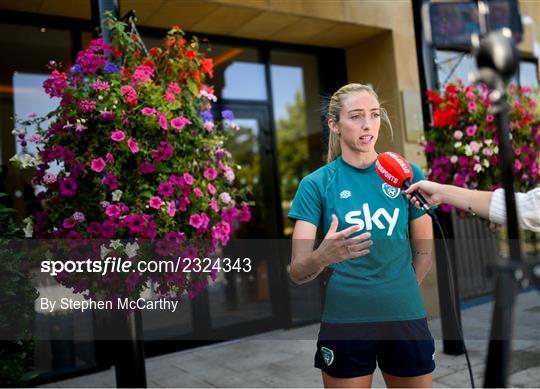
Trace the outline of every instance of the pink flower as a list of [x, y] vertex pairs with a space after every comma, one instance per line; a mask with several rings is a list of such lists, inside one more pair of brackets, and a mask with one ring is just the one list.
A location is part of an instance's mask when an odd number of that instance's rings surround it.
[[454, 138], [458, 140], [462, 139], [463, 135], [463, 132], [459, 130], [456, 130], [453, 135], [454, 135]]
[[174, 201], [171, 201], [168, 206], [168, 212], [170, 217], [174, 217], [176, 212], [176, 207]]
[[137, 67], [132, 77], [133, 80], [135, 85], [138, 85], [138, 82], [145, 82], [149, 80], [150, 80], [154, 73], [154, 69], [151, 67], [142, 65]]
[[154, 172], [155, 170], [155, 166], [149, 162], [142, 162], [138, 167], [138, 169], [141, 173], [146, 174], [150, 174]]
[[468, 111], [469, 113], [473, 113], [476, 112], [477, 108], [477, 106], [476, 102], [472, 101], [471, 100], [468, 104]]
[[174, 189], [172, 185], [172, 184], [167, 181], [160, 184], [158, 189], [158, 193], [164, 197], [171, 197], [174, 193]]
[[143, 115], [150, 116], [155, 114], [156, 112], [157, 111], [153, 108], [149, 107], [144, 107], [141, 111]]
[[161, 141], [159, 146], [157, 150], [152, 153], [154, 157], [157, 161], [164, 161], [172, 157], [173, 155], [173, 150], [171, 144], [166, 141]]
[[129, 138], [127, 142], [127, 144], [130, 149], [132, 153], [136, 153], [139, 152], [139, 144], [131, 138]]
[[471, 141], [469, 145], [471, 149], [474, 153], [476, 153], [480, 150], [481, 146], [481, 144], [475, 141]]
[[210, 194], [213, 195], [216, 193], [216, 188], [210, 183], [208, 183], [207, 187]]
[[115, 160], [113, 155], [109, 152], [107, 152], [106, 157], [107, 162], [110, 164], [114, 164], [114, 162]]
[[494, 118], [494, 116], [490, 114], [489, 113], [486, 117], [486, 121], [490, 123], [493, 122]]
[[63, 221], [63, 227], [67, 229], [70, 229], [74, 227], [75, 225], [75, 221], [71, 218], [65, 218]]
[[112, 219], [117, 219], [120, 215], [120, 208], [116, 205], [109, 205], [108, 207], [107, 205], [105, 212], [108, 217]]
[[111, 135], [111, 139], [117, 142], [120, 142], [124, 140], [125, 139], [125, 135], [124, 132], [118, 129], [116, 129]]
[[85, 216], [84, 213], [80, 212], [81, 211], [76, 211], [72, 216], [73, 220], [78, 221], [76, 222], [81, 222], [85, 220]]
[[234, 171], [229, 167], [225, 170], [224, 175], [228, 182], [232, 183], [234, 181], [235, 177]]
[[96, 109], [96, 102], [91, 100], [80, 100], [78, 104], [82, 109], [84, 112], [88, 112]]
[[167, 130], [168, 128], [168, 124], [166, 115], [162, 113], [158, 113], [158, 122], [160, 126], [163, 130]]
[[514, 167], [513, 169], [514, 173], [517, 173], [520, 169], [521, 171], [522, 166], [521, 162], [517, 159], [516, 159], [514, 163]]
[[227, 243], [229, 239], [231, 231], [231, 227], [230, 226], [227, 222], [223, 221], [220, 222], [215, 225], [212, 237], [223, 244]]
[[169, 92], [165, 92], [163, 96], [163, 98], [171, 103], [174, 103], [175, 101], [175, 95], [173, 93]]
[[100, 157], [93, 160], [92, 159], [91, 165], [91, 169], [94, 171], [99, 173], [100, 172], [105, 168], [105, 161]]
[[171, 120], [171, 126], [176, 129], [180, 130], [184, 128], [186, 125], [187, 124], [192, 124], [192, 122], [188, 119], [182, 116], [178, 117], [177, 117]]
[[189, 185], [192, 185], [194, 180], [193, 176], [186, 172], [186, 173], [183, 174], [183, 178], [185, 183]]
[[204, 196], [204, 194], [199, 188], [195, 188], [194, 191], [195, 196], [199, 198]]
[[212, 198], [210, 202], [210, 207], [213, 211], [218, 212], [219, 210], [219, 208], [218, 203], [216, 199]]
[[153, 196], [149, 201], [150, 208], [151, 207], [155, 209], [159, 209], [162, 205], [163, 203], [160, 197], [156, 196]]
[[208, 132], [212, 132], [215, 126], [213, 122], [209, 121], [205, 121], [203, 125], [204, 129]]
[[214, 180], [216, 178], [217, 174], [216, 170], [212, 168], [206, 168], [203, 174], [204, 177], [210, 180]]
[[123, 85], [120, 89], [121, 93], [126, 101], [129, 105], [135, 105], [137, 102], [137, 93], [134, 88], [128, 85]]
[[251, 213], [248, 205], [244, 204], [243, 204], [238, 216], [238, 220], [241, 222], [249, 222], [251, 218]]
[[94, 90], [98, 91], [107, 90], [107, 92], [110, 88], [110, 86], [108, 82], [106, 81], [96, 80], [93, 84], [92, 86]]
[[203, 221], [200, 215], [196, 214], [192, 214], [190, 217], [189, 222], [190, 225], [195, 228], [198, 229], [202, 226], [203, 222]]
[[469, 90], [466, 94], [466, 98], [469, 100], [475, 100], [476, 98], [476, 94], [474, 92], [470, 91]]
[[467, 127], [466, 132], [469, 137], [470, 137], [474, 136], [477, 130], [477, 126], [476, 125], [472, 125], [472, 126]]
[[181, 89], [179, 85], [175, 82], [171, 82], [168, 86], [167, 91], [176, 95], [180, 94], [181, 93]]

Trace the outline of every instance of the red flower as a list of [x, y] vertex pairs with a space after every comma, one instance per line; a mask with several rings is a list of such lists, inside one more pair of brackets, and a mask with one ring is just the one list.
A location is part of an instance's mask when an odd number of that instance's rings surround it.
[[150, 56], [154, 57], [158, 55], [159, 53], [159, 49], [155, 47], [154, 47], [152, 48], [151, 48], [149, 52]]
[[442, 103], [443, 99], [441, 97], [438, 93], [438, 92], [430, 90], [427, 90], [426, 93], [428, 100], [432, 105], [437, 106], [441, 103]]
[[210, 77], [213, 77], [213, 60], [211, 59], [212, 58], [202, 59], [201, 63], [204, 72], [210, 75]]
[[191, 59], [196, 58], [196, 55], [194, 51], [192, 50], [188, 50], [186, 53], [186, 57], [187, 59]]
[[433, 113], [433, 123], [434, 127], [438, 128], [457, 125], [456, 116], [460, 113], [454, 109], [448, 106], [445, 110], [435, 109]]

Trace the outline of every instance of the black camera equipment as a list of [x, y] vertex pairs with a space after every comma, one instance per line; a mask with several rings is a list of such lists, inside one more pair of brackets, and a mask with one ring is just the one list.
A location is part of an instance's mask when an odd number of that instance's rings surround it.
[[506, 387], [509, 370], [513, 321], [513, 306], [519, 285], [527, 285], [531, 280], [538, 288], [540, 263], [524, 263], [521, 253], [513, 180], [513, 159], [508, 122], [507, 102], [505, 94], [505, 88], [519, 66], [519, 54], [515, 46], [522, 38], [522, 26], [517, 1], [511, 0], [451, 1], [423, 4], [422, 21], [426, 41], [435, 48], [444, 49], [470, 50], [476, 59], [478, 69], [471, 76], [473, 83], [484, 83], [490, 90], [490, 99], [493, 104], [489, 111], [495, 116], [500, 151], [499, 162], [505, 191], [509, 252], [509, 260], [496, 264], [497, 277], [495, 292], [495, 305], [493, 313], [484, 382], [484, 387]]

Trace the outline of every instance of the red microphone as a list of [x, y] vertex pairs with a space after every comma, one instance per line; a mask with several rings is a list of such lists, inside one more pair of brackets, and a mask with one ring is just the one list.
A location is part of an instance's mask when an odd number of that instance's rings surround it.
[[[413, 172], [411, 167], [407, 160], [396, 153], [392, 152], [386, 152], [378, 155], [376, 162], [376, 170], [379, 175], [388, 185], [405, 190], [411, 186], [411, 182], [413, 178]], [[417, 199], [425, 211], [432, 217], [436, 217], [434, 213], [430, 208], [424, 197], [418, 191], [414, 191], [411, 195]]]

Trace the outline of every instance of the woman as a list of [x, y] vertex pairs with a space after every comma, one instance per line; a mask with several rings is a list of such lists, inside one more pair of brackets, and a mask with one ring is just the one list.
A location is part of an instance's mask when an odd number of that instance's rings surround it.
[[[325, 387], [370, 387], [377, 362], [388, 387], [431, 387], [434, 364], [434, 342], [427, 326], [426, 315], [419, 289], [419, 285], [431, 267], [431, 250], [432, 228], [429, 216], [408, 203], [398, 190], [386, 185], [375, 171], [376, 154], [375, 147], [382, 119], [392, 129], [386, 113], [380, 106], [377, 95], [369, 86], [358, 84], [347, 84], [334, 93], [328, 106], [329, 147], [327, 164], [304, 178], [301, 182], [288, 215], [295, 223], [290, 275], [293, 281], [300, 284], [314, 279], [328, 266], [332, 271], [327, 287], [325, 304], [315, 358], [315, 366], [321, 369]], [[322, 228], [327, 234], [317, 249], [313, 249], [317, 228]], [[412, 163], [415, 180], [424, 178], [419, 168]]]

